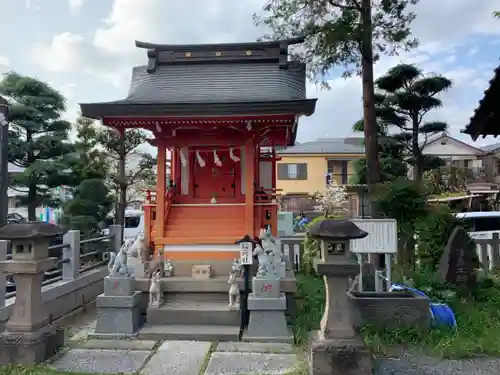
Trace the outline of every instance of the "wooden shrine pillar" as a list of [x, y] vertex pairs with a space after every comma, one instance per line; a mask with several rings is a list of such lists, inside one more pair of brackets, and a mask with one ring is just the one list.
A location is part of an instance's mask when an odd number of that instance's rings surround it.
[[157, 164], [156, 205], [156, 219], [155, 223], [156, 231], [156, 237], [163, 237], [165, 232], [165, 207], [166, 185], [166, 145], [164, 140], [160, 139], [158, 143]]
[[254, 139], [252, 138], [246, 142], [244, 146], [245, 156], [244, 163], [245, 161], [245, 167], [244, 169], [246, 174], [245, 179], [245, 192], [246, 198], [245, 221], [245, 233], [252, 237], [255, 235], [254, 226], [254, 210], [255, 188], [254, 186], [256, 166], [256, 158], [258, 161], [258, 155], [256, 155], [255, 150]]

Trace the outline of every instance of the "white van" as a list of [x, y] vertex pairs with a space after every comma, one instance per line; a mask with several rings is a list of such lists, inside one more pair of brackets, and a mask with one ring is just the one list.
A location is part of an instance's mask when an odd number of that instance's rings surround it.
[[456, 217], [463, 220], [465, 224], [469, 231], [469, 235], [474, 239], [491, 239], [493, 233], [498, 233], [500, 236], [500, 211], [480, 211], [476, 212], [469, 212], [457, 213]]
[[[145, 225], [144, 220], [144, 212], [141, 210], [125, 210], [125, 221], [124, 236], [124, 241], [128, 239], [134, 239], [140, 232], [144, 232]], [[105, 235], [109, 234], [109, 228], [103, 230], [103, 234]], [[110, 219], [107, 224], [109, 225], [113, 224], [114, 220], [115, 219], [111, 218]]]

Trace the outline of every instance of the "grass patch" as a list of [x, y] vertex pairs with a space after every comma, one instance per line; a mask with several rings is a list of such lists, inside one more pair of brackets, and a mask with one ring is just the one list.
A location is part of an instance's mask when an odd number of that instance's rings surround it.
[[392, 346], [413, 346], [423, 350], [430, 355], [445, 358], [469, 358], [479, 356], [500, 356], [500, 283], [494, 278], [488, 278], [479, 281], [471, 296], [465, 297], [459, 293], [450, 295], [449, 290], [430, 289], [425, 291], [433, 301], [446, 302], [454, 311], [457, 322], [457, 329], [453, 330], [444, 328], [432, 330], [424, 334], [416, 331], [406, 330], [387, 332], [372, 332], [368, 327], [364, 332], [365, 341], [375, 354], [388, 354]]
[[[424, 289], [422, 285], [416, 287], [422, 289], [436, 302], [447, 302], [455, 313], [458, 328], [454, 331], [449, 329], [433, 329], [427, 333], [409, 330], [401, 330], [386, 332], [376, 332], [367, 328], [363, 330], [363, 336], [366, 343], [374, 354], [383, 355], [390, 354], [392, 349], [396, 347], [407, 347], [425, 351], [429, 355], [444, 358], [468, 358], [478, 356], [500, 356], [500, 282], [497, 275], [480, 281], [470, 297], [460, 297], [460, 293], [450, 293], [449, 289]], [[322, 279], [315, 276], [297, 275], [297, 291], [296, 295], [297, 309], [294, 326], [296, 345], [303, 346], [307, 344], [308, 331], [318, 330], [324, 307], [324, 287]]]

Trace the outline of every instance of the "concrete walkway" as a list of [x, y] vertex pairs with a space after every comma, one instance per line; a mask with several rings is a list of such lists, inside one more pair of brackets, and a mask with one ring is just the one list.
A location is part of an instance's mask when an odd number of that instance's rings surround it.
[[146, 375], [241, 375], [286, 374], [294, 371], [299, 365], [297, 357], [292, 347], [287, 344], [273, 344], [245, 343], [241, 342], [213, 344], [209, 342], [191, 341], [169, 341], [163, 342], [128, 340], [89, 340], [75, 345], [52, 362], [49, 366], [56, 370], [83, 373], [136, 373]]

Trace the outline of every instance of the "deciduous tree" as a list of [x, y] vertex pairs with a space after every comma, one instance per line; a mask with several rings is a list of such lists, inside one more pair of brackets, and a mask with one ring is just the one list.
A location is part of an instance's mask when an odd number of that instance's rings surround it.
[[402, 48], [407, 49], [417, 46], [417, 40], [409, 38], [411, 34], [409, 26], [416, 15], [406, 10], [410, 4], [417, 4], [417, 0], [269, 0], [264, 8], [264, 17], [254, 16], [256, 23], [265, 25], [271, 29], [271, 35], [266, 35], [265, 39], [282, 39], [299, 36], [305, 37], [305, 44], [295, 52], [298, 56], [308, 63], [309, 75], [313, 80], [325, 83], [334, 67], [344, 67], [344, 76], [358, 73], [362, 75], [364, 127], [366, 155], [368, 167], [367, 181], [370, 187], [380, 181], [379, 151], [375, 109], [373, 63], [383, 54], [394, 54]]
[[[111, 192], [117, 201], [115, 214], [116, 218], [116, 223], [120, 225], [124, 224], [125, 209], [127, 205], [127, 192], [131, 186], [135, 186], [140, 181], [149, 181], [154, 179], [154, 166], [156, 163], [154, 159], [150, 154], [137, 152], [137, 148], [147, 140], [147, 134], [139, 129], [128, 129], [121, 133], [112, 129], [101, 129], [97, 137], [108, 158], [109, 169], [107, 181]], [[134, 164], [127, 167], [127, 161]], [[135, 158], [135, 163], [130, 159]]]

